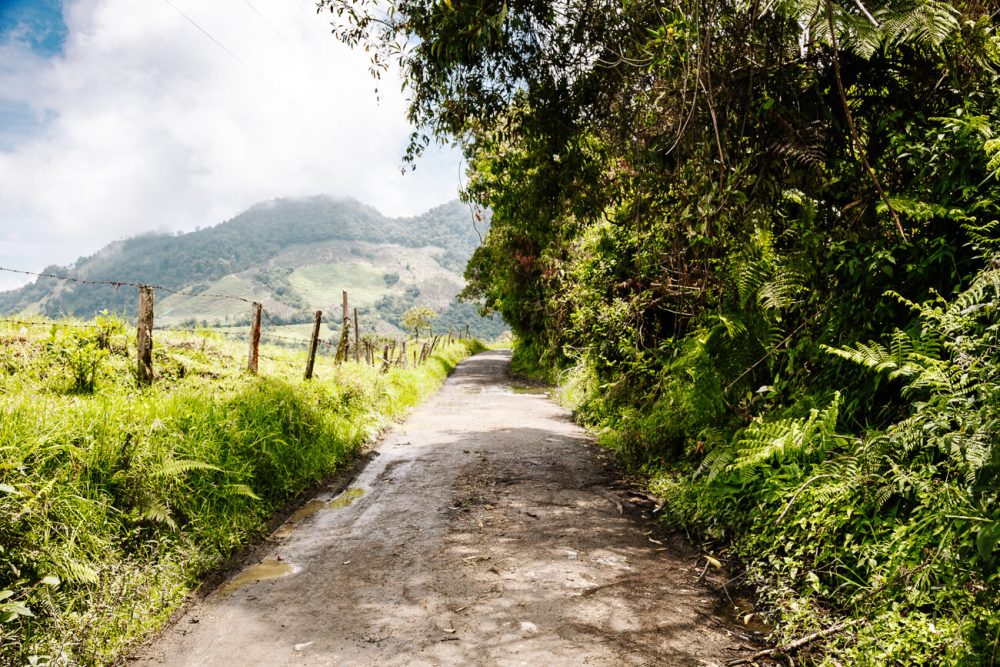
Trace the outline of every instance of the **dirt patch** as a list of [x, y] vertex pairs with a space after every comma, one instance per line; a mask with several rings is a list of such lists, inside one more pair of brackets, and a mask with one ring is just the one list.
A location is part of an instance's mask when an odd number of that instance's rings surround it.
[[259, 557], [261, 564], [294, 564], [274, 579], [255, 579], [252, 574], [192, 605], [183, 617], [134, 659], [140, 664], [189, 665], [556, 665], [722, 665], [750, 636], [719, 616], [720, 598], [701, 580], [696, 553], [660, 528], [645, 500], [622, 486], [605, 453], [544, 394], [511, 390], [508, 353], [488, 352], [463, 362], [438, 394], [385, 439], [351, 484], [350, 502], [336, 502], [337, 494], [321, 493], [309, 507], [277, 531]]

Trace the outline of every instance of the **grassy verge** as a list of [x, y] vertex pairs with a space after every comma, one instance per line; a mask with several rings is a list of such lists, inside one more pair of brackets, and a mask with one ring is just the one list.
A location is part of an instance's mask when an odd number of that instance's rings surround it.
[[140, 389], [134, 381], [132, 344], [120, 323], [105, 319], [95, 324], [63, 323], [31, 330], [0, 322], [0, 664], [107, 664], [161, 625], [201, 577], [243, 545], [261, 537], [272, 512], [349, 459], [355, 450], [435, 390], [459, 360], [479, 347], [475, 342], [460, 342], [441, 348], [420, 368], [394, 368], [385, 374], [353, 362], [338, 368], [321, 356], [313, 382], [301, 380], [304, 354], [263, 345], [260, 377], [243, 373], [244, 345], [207, 334], [157, 333], [154, 364], [160, 377], [152, 388]]

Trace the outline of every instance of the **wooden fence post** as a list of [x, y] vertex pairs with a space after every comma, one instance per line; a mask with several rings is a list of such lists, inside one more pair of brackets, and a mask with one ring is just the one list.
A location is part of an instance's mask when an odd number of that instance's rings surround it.
[[385, 345], [384, 348], [382, 361], [383, 365], [381, 371], [385, 372], [389, 369], [390, 363], [390, 358], [389, 345]]
[[407, 366], [407, 355], [406, 342], [404, 337], [401, 343], [401, 354], [400, 356], [402, 360], [402, 364], [405, 369]]
[[152, 357], [152, 334], [154, 322], [154, 297], [153, 288], [145, 285], [139, 287], [139, 298], [137, 324], [137, 346], [138, 380], [139, 384], [147, 386], [152, 384], [153, 380]]
[[470, 339], [471, 338], [470, 333], [470, 325], [467, 324], [466, 327], [466, 334], [465, 338], [468, 339]]
[[315, 313], [315, 318], [305, 373], [305, 379], [311, 379], [313, 375], [314, 364], [317, 350], [322, 319], [322, 311], [318, 309]]
[[337, 364], [347, 361], [348, 354], [348, 350], [350, 346], [350, 324], [348, 300], [348, 291], [343, 289], [342, 294], [343, 303], [342, 301], [342, 330], [336, 353], [335, 360]]
[[355, 362], [360, 364], [360, 358], [361, 352], [359, 330], [359, 321], [357, 308], [353, 308], [354, 322], [354, 341], [355, 347], [354, 352]]
[[252, 305], [252, 318], [250, 332], [250, 338], [247, 370], [255, 375], [258, 371], [259, 351], [259, 346], [261, 331], [262, 304], [254, 302]]

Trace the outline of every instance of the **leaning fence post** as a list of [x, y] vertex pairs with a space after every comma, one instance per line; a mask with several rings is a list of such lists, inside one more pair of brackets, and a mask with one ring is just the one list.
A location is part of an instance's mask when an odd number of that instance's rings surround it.
[[348, 354], [348, 350], [350, 346], [350, 325], [348, 299], [348, 291], [343, 289], [342, 294], [343, 303], [342, 304], [342, 332], [338, 344], [335, 359], [337, 364], [347, 361]]
[[315, 313], [315, 320], [311, 338], [307, 364], [305, 372], [305, 379], [310, 379], [312, 378], [320, 331], [322, 319], [322, 311], [318, 309]]
[[154, 322], [154, 302], [153, 287], [143, 285], [138, 287], [139, 293], [139, 298], [137, 324], [137, 347], [138, 379], [139, 385], [150, 385], [153, 381], [152, 356], [152, 334]]
[[357, 307], [353, 308], [354, 322], [354, 341], [355, 347], [354, 352], [355, 362], [360, 364], [360, 356], [361, 352], [360, 343], [358, 313]]
[[252, 318], [250, 332], [250, 338], [247, 370], [255, 375], [258, 371], [259, 349], [259, 345], [261, 334], [261, 326], [262, 304], [254, 302], [252, 305]]

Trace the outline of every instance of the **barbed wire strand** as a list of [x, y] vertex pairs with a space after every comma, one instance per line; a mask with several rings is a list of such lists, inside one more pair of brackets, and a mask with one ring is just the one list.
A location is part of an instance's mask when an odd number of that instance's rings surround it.
[[118, 289], [122, 287], [146, 288], [178, 295], [199, 298], [228, 299], [252, 305], [258, 302], [242, 296], [197, 292], [185, 290], [178, 290], [160, 285], [147, 284], [128, 281], [108, 280], [90, 280], [68, 276], [46, 273], [35, 272], [5, 267], [0, 267], [0, 271], [11, 273], [52, 279], [88, 285], [110, 286]]
[[86, 328], [97, 328], [96, 324], [81, 322], [67, 322], [45, 321], [33, 321], [14, 319], [4, 317], [0, 317], [0, 324], [7, 324], [21, 326], [25, 327], [30, 326], [44, 326], [48, 327], [57, 326], [74, 326]]

